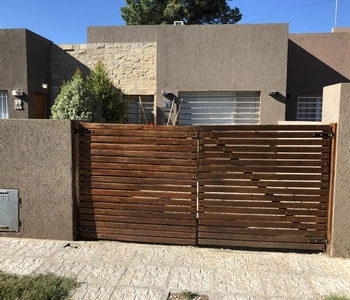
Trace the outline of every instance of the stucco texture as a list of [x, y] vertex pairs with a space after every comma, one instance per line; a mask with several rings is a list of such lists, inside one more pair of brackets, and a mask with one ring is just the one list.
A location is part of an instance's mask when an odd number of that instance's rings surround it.
[[322, 96], [323, 87], [344, 82], [350, 82], [350, 57], [347, 52], [350, 46], [350, 33], [344, 32], [325, 33], [313, 34], [293, 34], [289, 35], [288, 73], [287, 87], [290, 97], [287, 102], [287, 111], [286, 120], [296, 120], [297, 113], [296, 109], [298, 96]]
[[[27, 69], [26, 37], [26, 29], [5, 29], [0, 31], [0, 40], [1, 44], [0, 51], [0, 90], [4, 90], [7, 91], [9, 99], [9, 118], [28, 118], [28, 98]], [[15, 98], [11, 93], [12, 90], [16, 90], [20, 89], [25, 95], [20, 99], [23, 100], [23, 110], [16, 110], [12, 109]]]
[[[287, 76], [288, 24], [230, 25], [199, 25], [177, 26], [170, 25], [144, 26], [92, 27], [88, 29], [88, 43], [134, 43], [157, 42], [157, 62], [156, 97], [158, 107], [162, 108], [167, 98], [163, 97], [161, 91], [165, 90], [173, 95], [178, 96], [179, 92], [242, 92], [247, 91], [261, 92], [261, 107], [260, 124], [276, 124], [285, 118], [286, 86]], [[269, 91], [279, 92], [273, 97], [269, 96]]]
[[8, 233], [0, 232], [2, 236], [14, 235], [18, 237], [73, 240], [73, 188], [72, 171], [73, 167], [72, 158], [71, 120], [19, 120], [0, 120], [0, 151], [1, 155], [0, 174], [0, 189], [18, 189], [20, 200], [19, 216], [21, 225], [18, 233]]
[[349, 199], [350, 191], [349, 179], [350, 161], [350, 125], [348, 121], [350, 117], [350, 83], [344, 83], [326, 87], [324, 90], [323, 99], [324, 103], [323, 107], [324, 111], [323, 120], [324, 123], [338, 123], [336, 142], [336, 149], [335, 166], [334, 183], [333, 206], [332, 228], [331, 245], [330, 252], [332, 256], [350, 258], [350, 234], [349, 230], [350, 226], [350, 203]]

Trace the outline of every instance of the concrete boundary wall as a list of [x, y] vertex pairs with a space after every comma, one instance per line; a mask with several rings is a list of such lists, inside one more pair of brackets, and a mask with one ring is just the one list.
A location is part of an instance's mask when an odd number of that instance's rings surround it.
[[349, 175], [350, 165], [350, 125], [349, 121], [350, 115], [350, 83], [341, 83], [325, 87], [323, 91], [323, 111], [322, 122], [326, 124], [333, 123], [337, 123], [336, 151], [334, 177], [333, 209], [332, 224], [332, 234], [330, 242], [330, 256], [350, 258], [350, 203], [349, 199], [350, 193]]
[[18, 233], [11, 233], [0, 231], [0, 236], [10, 236], [28, 238], [37, 238], [70, 240], [74, 239], [73, 196], [72, 128], [71, 121], [67, 120], [39, 120], [9, 119], [0, 121], [0, 151], [1, 155], [0, 172], [0, 189], [19, 189], [20, 205], [19, 210], [20, 228]]

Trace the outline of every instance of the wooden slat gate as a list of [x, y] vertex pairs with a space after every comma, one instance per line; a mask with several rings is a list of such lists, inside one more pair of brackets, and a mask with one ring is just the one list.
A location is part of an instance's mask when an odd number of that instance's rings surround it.
[[328, 216], [330, 163], [331, 151], [330, 126], [279, 126], [252, 126], [218, 127], [206, 126], [200, 127], [199, 170], [199, 214], [198, 245], [306, 250], [324, 250], [326, 245]]
[[105, 239], [125, 241], [158, 243], [192, 245], [196, 245], [196, 205], [197, 183], [197, 131], [195, 127], [179, 127], [105, 124], [79, 123], [80, 133], [79, 138], [79, 190], [80, 238]]
[[80, 123], [78, 124], [79, 172], [79, 232], [82, 239], [105, 239], [125, 241], [207, 246], [304, 250], [323, 251], [326, 245], [329, 216], [329, 194], [332, 127], [323, 125], [186, 126], [156, 126]]

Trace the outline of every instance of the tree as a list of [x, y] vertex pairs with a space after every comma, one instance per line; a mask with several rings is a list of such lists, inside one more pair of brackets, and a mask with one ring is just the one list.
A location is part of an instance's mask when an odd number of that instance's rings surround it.
[[173, 24], [173, 22], [182, 20], [186, 24], [234, 24], [241, 20], [242, 16], [238, 7], [231, 9], [225, 0], [126, 0], [127, 6], [121, 8], [122, 17], [125, 21], [127, 25], [145, 25], [168, 24]]
[[107, 123], [122, 123], [125, 115], [125, 111], [126, 107], [123, 99], [121, 90], [114, 87], [112, 82], [107, 73], [105, 67], [101, 61], [98, 61], [94, 69], [88, 77], [87, 80], [87, 85], [89, 89], [94, 95], [95, 98], [99, 101], [102, 108], [102, 115]]
[[78, 69], [71, 80], [63, 84], [60, 94], [57, 97], [51, 109], [52, 117], [54, 119], [64, 119], [83, 120], [87, 120], [93, 122], [104, 122], [105, 120], [102, 115], [102, 110], [101, 103], [97, 101], [95, 96], [93, 92], [88, 88], [84, 79], [81, 72]]

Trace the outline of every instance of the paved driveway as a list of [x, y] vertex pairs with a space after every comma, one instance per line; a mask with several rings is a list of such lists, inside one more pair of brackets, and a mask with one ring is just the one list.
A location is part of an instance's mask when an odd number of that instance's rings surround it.
[[350, 260], [330, 258], [323, 254], [306, 254], [242, 251], [188, 247], [148, 245], [114, 242], [68, 242], [62, 241], [0, 238], [0, 269], [17, 274], [46, 273], [75, 277], [84, 284], [73, 294], [73, 299], [165, 300], [169, 292], [188, 290], [209, 295], [210, 300], [229, 300], [240, 299], [244, 300], [283, 299], [323, 299], [324, 294], [339, 293], [350, 296]]

